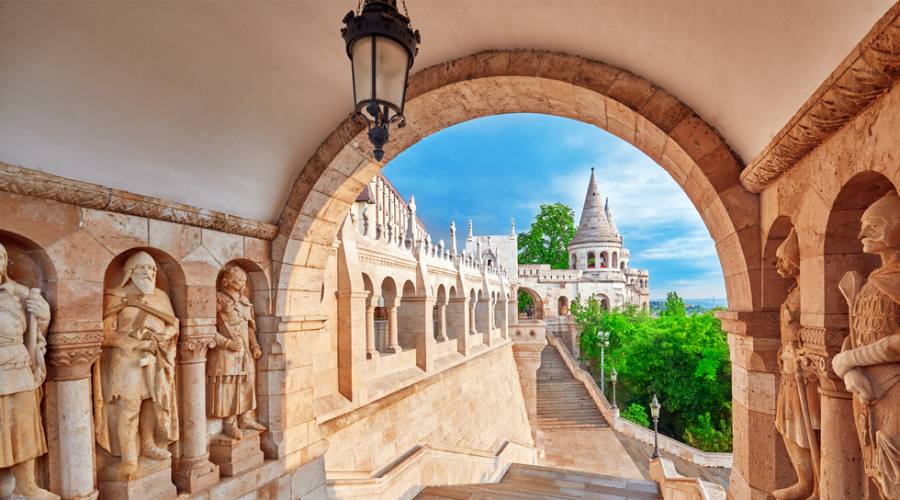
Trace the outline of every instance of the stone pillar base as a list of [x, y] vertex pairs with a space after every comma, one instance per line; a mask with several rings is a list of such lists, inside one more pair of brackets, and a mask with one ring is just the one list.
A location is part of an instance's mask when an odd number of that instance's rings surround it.
[[219, 468], [208, 460], [206, 456], [192, 459], [182, 459], [178, 461], [178, 467], [173, 478], [174, 482], [180, 491], [184, 491], [193, 493], [207, 489], [218, 482], [220, 477]]
[[235, 440], [221, 435], [211, 438], [209, 448], [209, 457], [212, 462], [218, 465], [221, 476], [226, 477], [232, 477], [262, 464], [264, 460], [264, 455], [260, 447], [260, 431], [243, 430], [243, 436], [242, 440]]
[[123, 499], [127, 500], [134, 499], [168, 499], [177, 497], [177, 490], [171, 479], [171, 459], [163, 460], [154, 460], [141, 458], [136, 472], [133, 479], [123, 481], [116, 478], [116, 468], [118, 462], [104, 468], [98, 487], [100, 497], [118, 500]]

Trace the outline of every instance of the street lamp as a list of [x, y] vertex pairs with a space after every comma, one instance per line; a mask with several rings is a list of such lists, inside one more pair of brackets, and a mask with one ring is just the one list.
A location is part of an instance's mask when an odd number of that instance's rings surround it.
[[614, 367], [612, 367], [610, 375], [610, 379], [612, 383], [612, 404], [611, 409], [617, 409], [616, 398], [616, 393], [617, 373]]
[[599, 343], [601, 348], [601, 365], [600, 380], [601, 392], [605, 395], [605, 349], [609, 347], [609, 332], [603, 331], [602, 330], [598, 332]]
[[658, 401], [656, 394], [654, 394], [652, 402], [650, 403], [651, 415], [653, 420], [654, 426], [654, 451], [650, 458], [659, 458], [658, 437], [658, 423], [661, 405]]
[[383, 147], [388, 141], [388, 128], [393, 123], [398, 123], [399, 129], [405, 125], [404, 108], [409, 71], [413, 64], [420, 41], [419, 32], [412, 29], [409, 18], [398, 11], [396, 0], [366, 0], [361, 12], [349, 12], [343, 19], [345, 26], [341, 31], [352, 67], [355, 115], [364, 117], [368, 124], [368, 137], [374, 148], [375, 159], [380, 161], [384, 155]]

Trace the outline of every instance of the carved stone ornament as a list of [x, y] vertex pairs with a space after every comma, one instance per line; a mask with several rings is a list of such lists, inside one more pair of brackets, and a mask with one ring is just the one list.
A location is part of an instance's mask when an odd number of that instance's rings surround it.
[[[892, 191], [871, 205], [862, 215], [860, 236], [864, 252], [880, 255], [882, 263], [865, 281], [855, 270], [846, 274], [839, 285], [849, 305], [850, 334], [845, 340], [841, 351], [832, 361], [833, 370], [843, 378], [848, 391], [852, 392], [854, 418], [863, 458], [865, 474], [876, 484], [882, 499], [900, 499], [900, 285], [900, 196]], [[867, 490], [867, 497], [873, 498], [874, 494]]]
[[53, 371], [53, 380], [61, 381], [68, 380], [77, 380], [89, 377], [91, 373], [91, 367], [100, 355], [103, 336], [102, 332], [80, 332], [76, 333], [54, 333], [49, 336], [49, 348], [47, 357]]
[[77, 206], [126, 214], [183, 224], [261, 239], [272, 240], [277, 236], [278, 230], [277, 226], [211, 210], [203, 210], [190, 206], [74, 180], [0, 162], [0, 191], [56, 201]]
[[244, 290], [247, 284], [247, 275], [240, 267], [232, 265], [225, 268], [217, 294], [217, 331], [214, 341], [214, 348], [210, 351], [207, 363], [207, 410], [209, 417], [223, 418], [223, 434], [232, 439], [239, 440], [243, 438], [243, 431], [264, 431], [264, 427], [255, 420], [253, 414], [257, 407], [256, 388], [256, 362], [263, 354], [256, 337], [256, 324], [253, 306]]
[[751, 192], [761, 192], [796, 163], [856, 116], [877, 98], [889, 90], [900, 75], [900, 9], [895, 5], [886, 17], [887, 21], [879, 26], [864, 40], [859, 44], [851, 57], [845, 60], [819, 88], [787, 125], [780, 131], [770, 143], [741, 174], [742, 184]]
[[[106, 291], [104, 306], [104, 331], [103, 352], [95, 367], [95, 401], [97, 444], [112, 457], [119, 457], [119, 462], [110, 465], [103, 477], [109, 481], [126, 481], [140, 477], [148, 471], [163, 468], [171, 459], [167, 446], [178, 439], [178, 415], [175, 390], [175, 360], [180, 325], [168, 295], [156, 287], [157, 264], [148, 253], [140, 251], [128, 258], [124, 266], [124, 276], [120, 285]], [[160, 463], [143, 466], [147, 460]]]
[[7, 273], [9, 260], [6, 248], [0, 244], [0, 469], [12, 468], [15, 479], [14, 496], [43, 499], [54, 499], [59, 497], [37, 486], [35, 475], [35, 459], [48, 452], [40, 412], [41, 387], [46, 377], [45, 353], [46, 349], [46, 335], [51, 317], [50, 308], [39, 289], [30, 289], [12, 280]]

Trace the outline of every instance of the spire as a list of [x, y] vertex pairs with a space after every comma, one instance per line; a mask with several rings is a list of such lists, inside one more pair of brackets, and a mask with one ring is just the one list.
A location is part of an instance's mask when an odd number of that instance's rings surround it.
[[471, 219], [468, 220], [467, 241], [472, 241], [473, 239], [473, 223]]
[[608, 240], [616, 238], [616, 233], [610, 221], [608, 214], [608, 202], [604, 206], [596, 180], [595, 169], [592, 167], [588, 188], [586, 194], [579, 225], [575, 235], [571, 243], [574, 244]]
[[451, 220], [450, 230], [451, 248], [451, 255], [455, 256], [457, 253], [457, 249], [456, 230], [455, 221]]
[[510, 237], [512, 238], [516, 238], [517, 236], [515, 225], [515, 219], [513, 216], [511, 219], [511, 224]]

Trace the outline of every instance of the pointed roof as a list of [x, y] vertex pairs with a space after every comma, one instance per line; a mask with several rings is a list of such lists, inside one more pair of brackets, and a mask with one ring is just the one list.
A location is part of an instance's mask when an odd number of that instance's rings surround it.
[[570, 244], [578, 244], [605, 241], [617, 238], [616, 230], [612, 224], [608, 212], [608, 204], [604, 204], [596, 180], [594, 169], [592, 167], [590, 180], [586, 194], [579, 225], [575, 235]]

